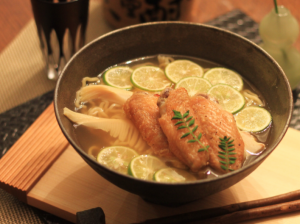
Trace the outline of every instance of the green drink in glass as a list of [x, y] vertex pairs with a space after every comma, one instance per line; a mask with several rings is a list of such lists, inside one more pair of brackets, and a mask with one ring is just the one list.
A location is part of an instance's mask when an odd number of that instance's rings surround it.
[[265, 50], [277, 61], [284, 71], [290, 83], [292, 90], [295, 90], [297, 86], [300, 82], [300, 54], [297, 50], [293, 45], [298, 37], [299, 31], [299, 26], [297, 20], [293, 16], [288, 9], [283, 6], [278, 6], [274, 5], [277, 6], [268, 14], [264, 17], [260, 24], [259, 31], [261, 37], [263, 41], [261, 47]]

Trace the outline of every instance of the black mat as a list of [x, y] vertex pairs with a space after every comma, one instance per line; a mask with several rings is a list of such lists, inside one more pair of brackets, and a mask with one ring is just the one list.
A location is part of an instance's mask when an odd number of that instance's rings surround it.
[[[1, 114], [0, 115], [0, 123], [1, 127], [0, 134], [0, 159], [18, 139], [46, 108], [53, 100], [53, 91], [51, 91], [26, 103], [18, 106]], [[258, 24], [249, 17], [239, 10], [234, 10], [207, 23], [207, 24], [226, 29], [239, 34], [249, 39], [257, 44], [261, 43], [258, 31]], [[43, 211], [35, 209], [36, 213], [40, 216], [43, 222], [50, 224], [65, 224], [70, 223], [64, 220]], [[300, 94], [297, 95], [290, 127], [300, 130]], [[298, 89], [300, 92], [300, 85]]]

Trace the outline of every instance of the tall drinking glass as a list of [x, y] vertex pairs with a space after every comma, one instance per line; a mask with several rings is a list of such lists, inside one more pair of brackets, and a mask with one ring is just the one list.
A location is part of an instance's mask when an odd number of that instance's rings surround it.
[[291, 86], [292, 90], [295, 90], [300, 83], [300, 52], [293, 46], [297, 39], [299, 34], [299, 25], [295, 17], [291, 14], [289, 10], [283, 6], [278, 6], [278, 14], [274, 9], [262, 19], [259, 29], [260, 35], [263, 41], [261, 47], [263, 48], [277, 61], [284, 71], [288, 79]]
[[89, 0], [31, 0], [32, 8], [40, 42], [40, 45], [46, 60], [46, 67], [47, 75], [50, 80], [56, 80], [67, 62], [75, 52], [79, 50], [85, 44], [85, 36], [88, 18]]

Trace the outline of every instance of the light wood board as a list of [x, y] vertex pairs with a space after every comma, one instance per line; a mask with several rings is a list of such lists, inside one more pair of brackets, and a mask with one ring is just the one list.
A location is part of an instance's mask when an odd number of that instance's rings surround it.
[[[82, 211], [97, 207], [101, 207], [104, 211], [107, 223], [130, 223], [139, 222], [144, 220], [189, 212], [203, 209], [274, 196], [300, 189], [300, 132], [290, 128], [280, 144], [268, 158], [264, 161], [262, 165], [246, 178], [228, 189], [203, 199], [178, 207], [167, 207], [146, 202], [138, 196], [127, 192], [115, 186], [107, 181], [90, 168], [68, 143], [61, 132], [56, 121], [52, 104], [45, 111], [8, 152], [0, 161], [0, 187], [14, 195], [28, 204], [70, 221], [76, 222], [76, 213]], [[250, 221], [246, 223], [300, 223], [300, 212], [290, 214]]]
[[[224, 191], [195, 202], [174, 208], [157, 205], [146, 202], [138, 196], [129, 193], [115, 186], [104, 179], [100, 176], [86, 164], [70, 145], [67, 149], [35, 186], [28, 194], [28, 204], [42, 209], [76, 223], [76, 212], [85, 210], [97, 207], [101, 207], [104, 211], [107, 223], [131, 223], [153, 218], [166, 216], [234, 203], [269, 197], [299, 189], [300, 185], [300, 148], [298, 142], [300, 138], [300, 132], [290, 128], [283, 140], [273, 153], [267, 158], [261, 166], [246, 178], [237, 184]], [[293, 213], [291, 214], [278, 216], [266, 219], [255, 220], [255, 223], [300, 223], [300, 213]]]

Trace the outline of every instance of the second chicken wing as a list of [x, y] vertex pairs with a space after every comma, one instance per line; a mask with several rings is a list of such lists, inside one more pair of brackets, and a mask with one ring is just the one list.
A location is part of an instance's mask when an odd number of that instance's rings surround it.
[[207, 166], [209, 153], [208, 152], [209, 145], [206, 137], [202, 135], [203, 131], [199, 121], [194, 112], [187, 91], [183, 88], [175, 89], [167, 88], [162, 92], [160, 97], [158, 100], [158, 105], [160, 110], [161, 118], [158, 119], [161, 127], [168, 139], [170, 150], [175, 156], [190, 168], [193, 172], [197, 172]]

